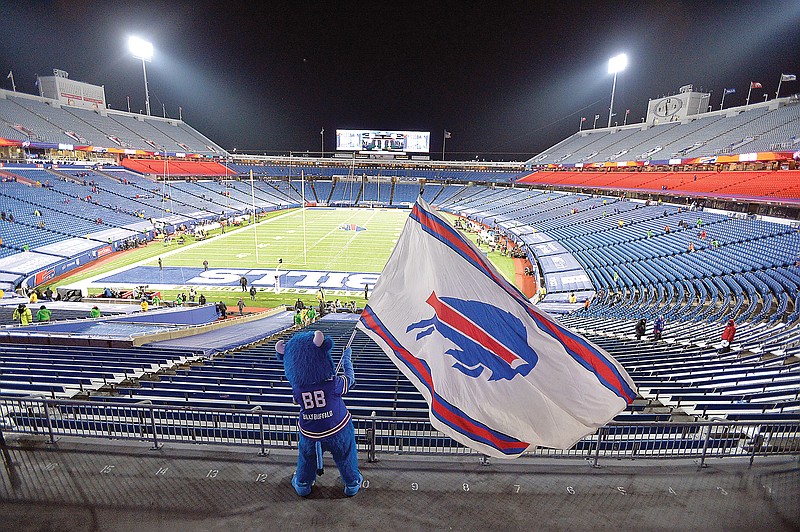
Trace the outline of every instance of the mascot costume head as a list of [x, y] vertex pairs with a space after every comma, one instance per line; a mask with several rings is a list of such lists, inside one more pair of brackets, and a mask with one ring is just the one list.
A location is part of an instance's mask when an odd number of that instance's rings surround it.
[[292, 388], [294, 402], [300, 406], [298, 456], [297, 470], [291, 482], [299, 496], [309, 495], [318, 473], [322, 473], [322, 453], [330, 450], [345, 485], [344, 494], [351, 497], [357, 493], [363, 480], [358, 468], [356, 440], [350, 414], [341, 398], [355, 383], [350, 349], [345, 349], [342, 358], [343, 375], [337, 375], [331, 354], [334, 342], [320, 331], [296, 333], [288, 342], [279, 341], [276, 345], [277, 358], [283, 359], [285, 374]]

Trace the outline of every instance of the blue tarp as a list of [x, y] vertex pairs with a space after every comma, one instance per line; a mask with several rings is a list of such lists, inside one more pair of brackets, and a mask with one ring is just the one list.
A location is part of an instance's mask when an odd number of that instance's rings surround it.
[[562, 253], [557, 255], [539, 256], [537, 255], [537, 259], [542, 269], [543, 273], [548, 274], [548, 273], [561, 272], [573, 270], [579, 270], [583, 272], [581, 265], [570, 253]]
[[205, 355], [209, 355], [227, 350], [265, 338], [292, 326], [294, 314], [293, 312], [281, 312], [281, 313], [258, 320], [232, 325], [215, 330], [188, 337], [156, 342], [147, 345], [153, 347], [163, 347], [185, 349], [196, 351], [202, 351]]

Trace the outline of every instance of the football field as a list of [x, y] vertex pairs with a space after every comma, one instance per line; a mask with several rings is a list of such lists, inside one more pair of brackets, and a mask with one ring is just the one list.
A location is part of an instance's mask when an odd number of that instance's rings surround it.
[[[392, 252], [409, 214], [406, 209], [310, 208], [271, 213], [258, 224], [213, 231], [210, 237], [196, 242], [191, 236], [185, 244], [154, 242], [143, 248], [128, 252], [106, 263], [99, 264], [60, 281], [55, 285], [82, 289], [89, 293], [98, 293], [107, 287], [120, 290], [145, 285], [169, 298], [193, 286], [213, 298], [225, 300], [240, 291], [239, 281], [245, 276], [250, 286], [257, 287], [258, 300], [268, 304], [283, 301], [288, 294], [303, 296], [313, 295], [319, 288], [346, 299], [363, 296], [364, 285], [373, 286]], [[512, 260], [497, 253], [488, 253], [489, 258], [508, 279], [515, 279]]]
[[[208, 260], [209, 268], [275, 268], [282, 258], [281, 269], [297, 269], [348, 272], [380, 272], [386, 263], [408, 215], [409, 210], [389, 209], [308, 208], [291, 211], [258, 224], [230, 230], [223, 234], [186, 247], [167, 246], [161, 257], [163, 266], [201, 267], [204, 260]], [[143, 264], [157, 267], [157, 257]]]

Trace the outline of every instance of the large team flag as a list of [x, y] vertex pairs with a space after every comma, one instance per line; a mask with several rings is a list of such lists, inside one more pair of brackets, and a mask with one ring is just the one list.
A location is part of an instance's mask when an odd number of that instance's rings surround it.
[[378, 343], [427, 400], [431, 425], [451, 438], [491, 457], [512, 458], [535, 446], [566, 449], [613, 418], [635, 399], [637, 392], [631, 377], [608, 353], [565, 328], [531, 304], [519, 290], [503, 278], [479, 250], [420, 198], [416, 203], [357, 326]]

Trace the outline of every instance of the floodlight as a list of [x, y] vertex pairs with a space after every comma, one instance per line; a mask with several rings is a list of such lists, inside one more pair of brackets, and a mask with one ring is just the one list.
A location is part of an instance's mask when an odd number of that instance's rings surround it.
[[611, 100], [609, 110], [608, 126], [610, 129], [613, 115], [613, 105], [616, 85], [617, 73], [625, 69], [628, 62], [627, 55], [623, 53], [609, 59], [608, 66], [608, 73], [614, 75], [612, 87]]
[[135, 36], [129, 36], [128, 43], [129, 50], [133, 56], [142, 60], [143, 73], [145, 90], [145, 106], [147, 115], [150, 116], [150, 110], [149, 91], [147, 82], [146, 69], [145, 63], [151, 60], [153, 55], [153, 44]]
[[153, 54], [153, 44], [142, 39], [131, 35], [128, 40], [128, 44], [129, 50], [133, 56], [146, 61], [151, 61]]
[[626, 68], [628, 61], [627, 54], [620, 54], [609, 59], [608, 66], [608, 74], [614, 74], [623, 70]]

